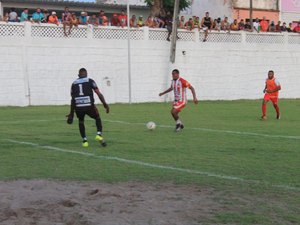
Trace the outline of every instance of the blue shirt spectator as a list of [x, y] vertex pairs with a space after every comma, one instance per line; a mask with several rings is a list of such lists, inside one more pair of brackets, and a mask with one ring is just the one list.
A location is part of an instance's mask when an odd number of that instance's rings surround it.
[[33, 21], [39, 23], [44, 19], [44, 14], [42, 13], [40, 8], [38, 8], [34, 14], [33, 12], [32, 19]]
[[28, 9], [26, 9], [28, 8], [24, 9], [22, 13], [21, 12], [20, 22], [28, 21]]

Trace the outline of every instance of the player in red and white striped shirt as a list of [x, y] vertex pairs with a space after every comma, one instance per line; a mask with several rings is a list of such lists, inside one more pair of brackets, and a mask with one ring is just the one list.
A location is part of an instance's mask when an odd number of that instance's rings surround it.
[[182, 122], [179, 118], [179, 112], [186, 106], [187, 102], [186, 92], [186, 88], [189, 88], [191, 91], [193, 96], [193, 100], [196, 105], [198, 102], [196, 95], [195, 90], [188, 81], [187, 81], [179, 76], [179, 70], [175, 68], [172, 72], [172, 76], [173, 78], [172, 83], [170, 88], [163, 92], [158, 95], [161, 96], [172, 91], [173, 89], [174, 93], [174, 98], [173, 107], [171, 111], [171, 113], [176, 123], [175, 131], [179, 131], [184, 128], [184, 126]]

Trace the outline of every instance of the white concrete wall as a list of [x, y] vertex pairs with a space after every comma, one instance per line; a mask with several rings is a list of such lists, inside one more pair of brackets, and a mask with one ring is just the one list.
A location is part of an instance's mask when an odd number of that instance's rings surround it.
[[[299, 87], [300, 81], [300, 41], [296, 44], [253, 44], [245, 43], [245, 37], [243, 32], [243, 43], [206, 42], [178, 40], [177, 47], [176, 63], [172, 66], [169, 62], [170, 43], [166, 41], [139, 40], [131, 41], [132, 97], [132, 102], [156, 102], [173, 99], [171, 94], [165, 98], [158, 97], [158, 93], [167, 88], [170, 84], [172, 69], [177, 68], [181, 71], [182, 76], [191, 82], [194, 87], [200, 100], [213, 100], [256, 99], [261, 98], [268, 69], [272, 69], [282, 84], [282, 90], [280, 96], [284, 98], [300, 98], [300, 91]], [[71, 84], [76, 78], [79, 68], [84, 67], [88, 70], [90, 77], [95, 80], [109, 103], [120, 102], [124, 103], [128, 102], [128, 93], [127, 40], [118, 40], [70, 38], [44, 38], [30, 37], [28, 35], [24, 37], [0, 37], [0, 105], [4, 106], [9, 105], [23, 106], [28, 105], [56, 105], [69, 104], [70, 99], [69, 92]], [[185, 51], [185, 55], [181, 52]]]

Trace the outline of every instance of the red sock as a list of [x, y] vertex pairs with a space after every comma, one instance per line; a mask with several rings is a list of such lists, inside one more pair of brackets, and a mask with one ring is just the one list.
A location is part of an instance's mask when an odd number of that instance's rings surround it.
[[275, 111], [276, 109], [277, 116], [281, 115], [280, 114], [280, 111], [278, 105], [274, 105]]
[[263, 116], [266, 116], [266, 104], [262, 104], [262, 112]]

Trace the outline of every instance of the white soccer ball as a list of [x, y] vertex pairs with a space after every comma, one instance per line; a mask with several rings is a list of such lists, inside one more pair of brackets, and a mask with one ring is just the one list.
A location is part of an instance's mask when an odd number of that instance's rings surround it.
[[152, 130], [154, 130], [156, 128], [156, 124], [153, 122], [151, 121], [146, 124], [147, 129]]

